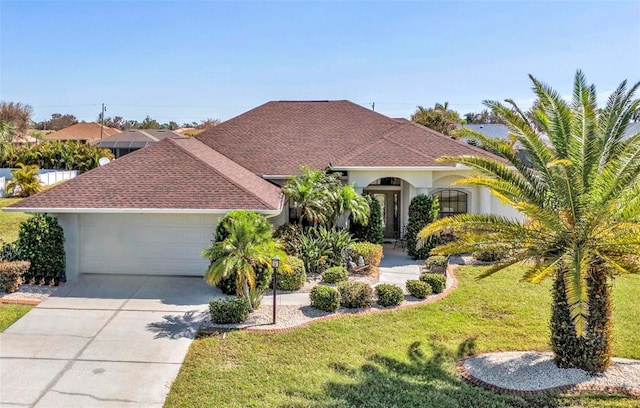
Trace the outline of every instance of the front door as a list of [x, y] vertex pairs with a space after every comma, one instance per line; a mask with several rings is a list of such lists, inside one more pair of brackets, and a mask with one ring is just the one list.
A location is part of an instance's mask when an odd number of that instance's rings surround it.
[[400, 231], [400, 191], [373, 191], [369, 190], [366, 193], [377, 199], [381, 207], [381, 213], [383, 233], [385, 238], [398, 238]]

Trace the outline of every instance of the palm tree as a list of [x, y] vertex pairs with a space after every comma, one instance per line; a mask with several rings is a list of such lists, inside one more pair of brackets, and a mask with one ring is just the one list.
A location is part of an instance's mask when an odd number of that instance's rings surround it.
[[40, 191], [42, 187], [40, 180], [38, 176], [39, 172], [39, 167], [36, 165], [26, 165], [22, 163], [17, 163], [19, 169], [12, 171], [12, 179], [7, 182], [7, 190], [12, 192], [11, 193], [20, 197], [27, 197]]
[[331, 199], [331, 193], [333, 188], [341, 183], [335, 176], [328, 174], [323, 170], [314, 170], [307, 166], [300, 167], [301, 174], [289, 180], [283, 187], [284, 194], [292, 201], [297, 213], [298, 222], [301, 226], [304, 220], [306, 220], [313, 225], [330, 221], [327, 209], [327, 204]]
[[350, 213], [354, 221], [362, 225], [366, 225], [368, 223], [370, 210], [368, 200], [363, 196], [357, 193], [353, 185], [345, 185], [332, 192], [332, 198], [333, 205], [331, 221], [334, 228], [336, 227], [341, 216], [346, 216]]
[[633, 96], [640, 83], [628, 89], [625, 80], [609, 98], [603, 111], [597, 110], [595, 86], [587, 84], [584, 76], [579, 70], [575, 77], [572, 103], [565, 101], [550, 87], [531, 77], [538, 104], [534, 112], [536, 123], [512, 101], [505, 103], [488, 101], [484, 104], [503, 118], [524, 154], [519, 154], [514, 147], [491, 140], [476, 132], [465, 130], [465, 136], [475, 138], [496, 154], [502, 157], [503, 161], [477, 156], [441, 158], [443, 162], [460, 163], [479, 170], [480, 174], [455, 183], [489, 188], [492, 193], [521, 212], [526, 217], [524, 221], [493, 215], [462, 214], [439, 220], [421, 230], [419, 237], [423, 239], [448, 228], [453, 228], [459, 240], [436, 248], [431, 253], [440, 254], [461, 253], [503, 245], [510, 246], [510, 258], [489, 268], [479, 277], [486, 277], [518, 262], [527, 265], [523, 280], [537, 283], [546, 278], [554, 279], [551, 326], [551, 343], [557, 366], [579, 368], [592, 372], [602, 372], [610, 365], [611, 345], [611, 282], [616, 273], [640, 272], [640, 134], [624, 139], [623, 134], [640, 101]]
[[226, 228], [227, 238], [216, 243], [203, 251], [203, 256], [213, 260], [205, 275], [205, 280], [211, 284], [216, 285], [222, 278], [235, 277], [238, 296], [243, 296], [250, 300], [253, 308], [257, 306], [253, 301], [253, 293], [260, 277], [259, 273], [267, 273], [266, 285], [258, 288], [264, 292], [269, 280], [272, 256], [277, 254], [283, 261], [281, 267], [287, 272], [286, 255], [279, 248], [276, 241], [271, 236], [272, 226], [264, 217], [253, 212], [240, 210], [228, 213]]

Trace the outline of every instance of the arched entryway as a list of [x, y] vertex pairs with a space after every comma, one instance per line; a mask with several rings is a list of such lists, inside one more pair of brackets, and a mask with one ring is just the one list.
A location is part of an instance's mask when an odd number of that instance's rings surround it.
[[403, 204], [403, 186], [406, 182], [398, 178], [392, 177], [385, 177], [373, 181], [364, 189], [363, 193], [372, 197], [380, 203], [381, 211], [383, 233], [385, 238], [398, 238], [401, 233], [403, 222], [404, 213]]

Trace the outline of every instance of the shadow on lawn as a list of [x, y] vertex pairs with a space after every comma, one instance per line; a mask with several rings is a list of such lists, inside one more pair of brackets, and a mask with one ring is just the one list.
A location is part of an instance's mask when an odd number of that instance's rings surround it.
[[[409, 346], [407, 354], [409, 360], [399, 360], [378, 354], [370, 357], [369, 361], [360, 367], [356, 367], [340, 362], [332, 363], [331, 368], [343, 378], [339, 381], [328, 382], [320, 395], [305, 395], [307, 402], [294, 406], [387, 408], [394, 407], [471, 407], [475, 408], [514, 407], [554, 407], [571, 406], [571, 398], [552, 395], [526, 399], [498, 394], [471, 385], [461, 380], [455, 369], [456, 362], [461, 358], [475, 353], [475, 337], [461, 343], [455, 351], [450, 350], [434, 341], [429, 342], [430, 354], [422, 350], [421, 342], [415, 342]], [[608, 402], [621, 397], [611, 396], [602, 396]], [[302, 396], [298, 389], [297, 397]]]

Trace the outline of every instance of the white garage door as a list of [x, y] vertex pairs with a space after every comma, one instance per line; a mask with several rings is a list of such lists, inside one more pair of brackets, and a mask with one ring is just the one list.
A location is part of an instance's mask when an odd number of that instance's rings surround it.
[[210, 245], [218, 219], [218, 215], [170, 214], [81, 214], [79, 221], [79, 273], [86, 273], [177, 275], [202, 276], [210, 263], [201, 256], [201, 250]]

